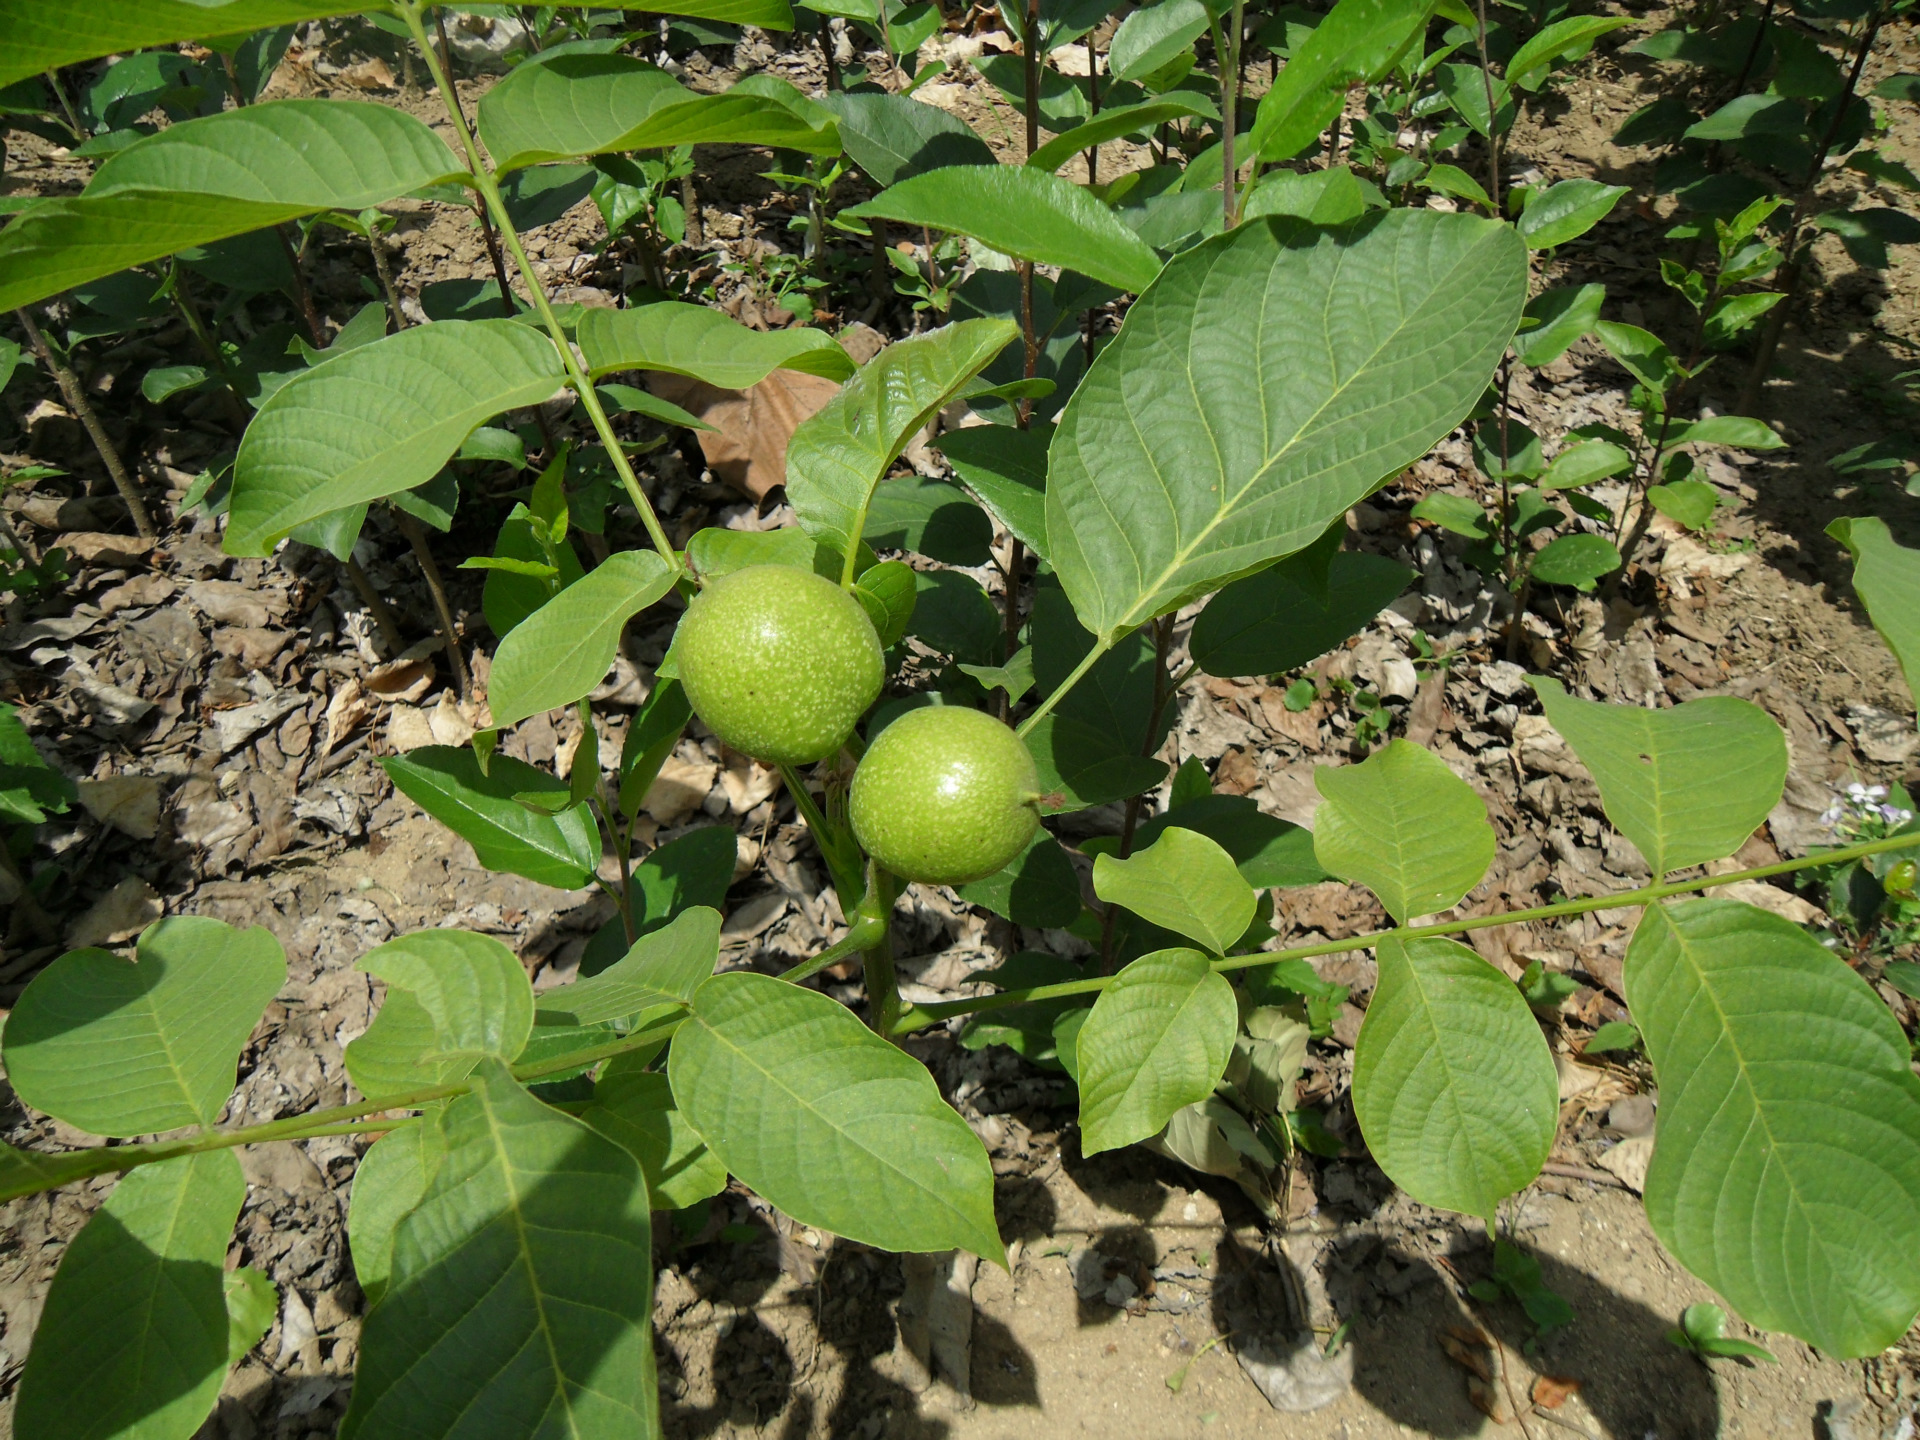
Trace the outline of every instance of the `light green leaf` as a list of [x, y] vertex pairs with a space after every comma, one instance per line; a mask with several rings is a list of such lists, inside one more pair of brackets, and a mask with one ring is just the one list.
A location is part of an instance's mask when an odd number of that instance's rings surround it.
[[1909, 1242], [1920, 1223], [1920, 1087], [1909, 1066], [1909, 1045], [1885, 1003], [1842, 961], [1791, 922], [1734, 901], [1702, 900], [1647, 909], [1628, 949], [1625, 992], [1661, 1085], [1655, 1148], [1644, 1191], [1648, 1216], [1662, 1243], [1755, 1326], [1791, 1332], [1836, 1358], [1871, 1356], [1899, 1339], [1920, 1307], [1920, 1252]]
[[349, 351], [295, 377], [266, 401], [245, 433], [237, 455], [225, 547], [234, 555], [264, 555], [296, 525], [336, 510], [414, 488], [433, 478], [476, 426], [502, 411], [547, 400], [562, 385], [561, 361], [549, 338], [528, 326], [508, 320], [448, 321], [412, 328]]
[[387, 999], [367, 1031], [348, 1045], [345, 1057], [350, 1076], [365, 1095], [376, 1100], [464, 1078], [485, 1057], [511, 1062], [523, 1048], [533, 1024], [534, 999], [526, 972], [513, 952], [493, 937], [448, 929], [418, 931], [375, 948], [357, 961], [357, 968], [387, 983]]
[[1559, 182], [1545, 190], [1531, 196], [1517, 224], [1517, 228], [1531, 250], [1541, 250], [1561, 245], [1585, 233], [1611, 212], [1628, 188], [1585, 179], [1572, 179]]
[[354, 12], [364, 6], [313, 0], [143, 0], [90, 0], [83, 10], [71, 11], [47, 7], [41, 0], [0, 0], [0, 30], [8, 39], [0, 61], [0, 86], [87, 59], [206, 37], [242, 35], [250, 31]]
[[1188, 50], [1209, 29], [1209, 12], [1200, 0], [1161, 0], [1128, 14], [1114, 32], [1108, 48], [1108, 72], [1115, 81], [1133, 81], [1154, 73]]
[[689, 376], [723, 389], [745, 389], [765, 379], [775, 369], [784, 368], [843, 382], [856, 371], [845, 351], [826, 332], [805, 328], [757, 333], [717, 310], [698, 305], [664, 301], [625, 310], [589, 309], [580, 322], [576, 337], [593, 376], [623, 370], [648, 370]]
[[1509, 83], [1530, 90], [1542, 83], [1557, 60], [1584, 56], [1598, 38], [1616, 29], [1639, 22], [1635, 16], [1578, 16], [1560, 20], [1548, 25], [1519, 48], [1505, 64], [1505, 75]]
[[238, 1056], [266, 1006], [286, 979], [285, 959], [277, 940], [261, 926], [239, 932], [214, 919], [188, 916], [161, 920], [142, 932], [133, 962], [99, 949], [72, 950], [52, 963], [30, 983], [8, 1018], [4, 1038], [4, 1061], [11, 1086], [25, 1103], [94, 1134], [124, 1137], [216, 1122], [234, 1086]]
[[1414, 517], [1471, 539], [1484, 540], [1489, 537], [1493, 521], [1480, 503], [1465, 496], [1443, 491], [1427, 495], [1415, 504], [1411, 513]]
[[700, 982], [712, 975], [718, 956], [721, 917], [716, 910], [696, 905], [680, 913], [669, 925], [640, 937], [622, 958], [604, 970], [541, 994], [537, 1009], [539, 1024], [584, 1026], [631, 1016], [655, 1006], [688, 1004]]
[[1409, 942], [1386, 941], [1378, 946], [1379, 979], [1356, 1044], [1352, 1090], [1355, 1110], [1370, 1152], [1393, 1181], [1420, 1203], [1492, 1220], [1498, 1202], [1533, 1181], [1551, 1150], [1558, 1119], [1557, 1074], [1543, 1034], [1514, 983], [1465, 946], [1442, 938]]
[[818, 100], [838, 117], [840, 136], [848, 157], [865, 172], [874, 185], [884, 188], [911, 174], [952, 165], [997, 163], [992, 151], [964, 121], [932, 105], [900, 94], [829, 91]]
[[1682, 369], [1664, 343], [1656, 336], [1642, 328], [1618, 322], [1596, 321], [1591, 328], [1610, 354], [1639, 381], [1657, 395], [1663, 394], [1672, 383], [1682, 377]]
[[1316, 858], [1332, 875], [1371, 888], [1397, 922], [1449, 909], [1483, 878], [1497, 847], [1482, 798], [1435, 754], [1404, 740], [1394, 740], [1360, 765], [1315, 767], [1315, 784], [1325, 801], [1316, 813], [1314, 836]]
[[959, 1247], [1004, 1264], [993, 1215], [993, 1179], [987, 1156], [977, 1136], [943, 1099], [926, 1069], [825, 995], [738, 970], [709, 978], [696, 993], [692, 1013], [673, 1041], [668, 1072], [680, 1112], [733, 1174], [794, 1219], [884, 1250], [927, 1251]]
[[630, 1152], [643, 1169], [652, 1205], [659, 1209], [680, 1209], [723, 1191], [727, 1183], [726, 1168], [678, 1112], [667, 1075], [620, 1063], [628, 1057], [617, 1057], [595, 1084], [593, 1103], [580, 1115], [583, 1122]]
[[41, 202], [14, 219], [0, 234], [0, 304], [14, 309], [146, 261], [320, 211], [365, 208], [466, 172], [447, 145], [421, 122], [389, 106], [357, 101], [283, 100], [178, 123], [120, 150], [102, 165], [81, 196]]
[[1231, 986], [1196, 949], [1168, 949], [1143, 956], [1124, 967], [1102, 992], [1080, 1029], [1075, 1046], [1083, 1149], [1087, 1156], [1143, 1140], [1157, 1133], [1181, 1107], [1206, 1099], [1226, 1068], [1238, 1024], [1237, 1003]]
[[270, 1329], [279, 1309], [279, 1290], [265, 1273], [251, 1267], [240, 1267], [223, 1275], [223, 1287], [228, 1323], [228, 1367], [238, 1364]]
[[835, 125], [812, 125], [792, 108], [766, 96], [751, 94], [697, 95], [654, 66], [622, 55], [573, 53], [519, 66], [482, 98], [477, 113], [477, 132], [500, 173], [538, 163], [604, 153], [710, 142], [765, 145], [817, 154], [837, 153], [839, 142]]
[[1608, 818], [1641, 852], [1655, 875], [1733, 855], [1781, 800], [1789, 755], [1781, 729], [1759, 706], [1730, 696], [1700, 697], [1662, 711], [1588, 701], [1568, 695], [1555, 679], [1529, 676], [1547, 717], [1593, 774]]
[[222, 1150], [164, 1161], [130, 1171], [70, 1245], [60, 1264], [39, 1320], [13, 1417], [15, 1433], [38, 1440], [78, 1440], [112, 1436], [122, 1440], [190, 1440], [212, 1411], [228, 1367], [231, 1326], [222, 1275], [226, 1251], [247, 1186], [234, 1153]]
[[1707, 418], [1676, 427], [1668, 436], [1668, 445], [1672, 447], [1687, 444], [1712, 444], [1757, 451], [1768, 451], [1784, 448], [1785, 442], [1771, 427], [1760, 421], [1744, 416], [1727, 415]]
[[[1193, 117], [1218, 118], [1215, 106], [1195, 91], [1167, 94], [1141, 103], [1104, 110], [1098, 116], [1042, 145], [1027, 158], [1026, 164], [1052, 173], [1076, 155], [1105, 142], [1139, 131], [1149, 131], [1162, 124]], [[1196, 11], [1201, 10], [1198, 0], [1166, 0], [1173, 5], [1191, 4]], [[1129, 21], [1151, 12], [1136, 11]]]
[[519, 623], [499, 644], [487, 688], [495, 726], [506, 727], [530, 716], [574, 703], [599, 684], [614, 663], [621, 634], [630, 618], [658, 600], [672, 587], [677, 575], [652, 549], [617, 552]]
[[875, 216], [967, 236], [1005, 254], [1072, 270], [1126, 291], [1143, 292], [1160, 270], [1159, 257], [1113, 211], [1082, 187], [1043, 170], [1025, 166], [965, 165], [923, 172], [886, 189], [874, 199], [840, 212], [847, 217]]
[[1096, 895], [1108, 903], [1121, 905], [1153, 924], [1191, 939], [1217, 955], [1224, 955], [1251, 923], [1257, 902], [1253, 887], [1242, 877], [1232, 856], [1217, 842], [1197, 832], [1170, 825], [1152, 845], [1123, 860], [1105, 854], [1095, 857], [1093, 884]]
[[660, 1433], [651, 1334], [652, 1267], [649, 1198], [639, 1165], [628, 1152], [576, 1120], [533, 1099], [498, 1062], [486, 1063], [475, 1091], [451, 1101], [441, 1119], [445, 1156], [423, 1199], [395, 1230], [389, 1287], [365, 1319], [352, 1402], [341, 1429], [342, 1440], [403, 1434], [420, 1438], [465, 1436], [479, 1423], [492, 1435], [651, 1440]]
[[1577, 443], [1562, 450], [1539, 477], [1536, 487], [1543, 492], [1582, 487], [1633, 469], [1634, 459], [1624, 448], [1609, 441], [1595, 439]]
[[1720, 497], [1712, 485], [1697, 479], [1679, 480], [1672, 484], [1649, 486], [1646, 499], [1659, 512], [1690, 530], [1702, 530], [1710, 524]]
[[1849, 550], [1854, 562], [1853, 586], [1874, 625], [1902, 668], [1911, 695], [1920, 695], [1920, 551], [1895, 543], [1885, 522], [1875, 517], [1844, 517], [1831, 523], [1826, 532]]
[[1570, 585], [1581, 590], [1590, 590], [1597, 579], [1618, 569], [1622, 562], [1618, 549], [1603, 536], [1581, 533], [1558, 537], [1534, 555], [1529, 564], [1531, 576], [1537, 583]]
[[1294, 51], [1259, 106], [1247, 158], [1273, 162], [1292, 158], [1308, 148], [1339, 112], [1348, 89], [1357, 82], [1377, 80], [1387, 73], [1422, 32], [1433, 7], [1432, 0], [1341, 0]]
[[1121, 332], [1095, 362], [1064, 411], [1050, 450], [1047, 489], [1048, 551], [1082, 623], [1105, 641], [1228, 581], [1309, 544], [1338, 516], [1459, 423], [1479, 397], [1518, 319], [1525, 292], [1525, 251], [1512, 229], [1493, 220], [1398, 209], [1326, 229], [1287, 217], [1252, 222], [1178, 256], [1129, 312]]
[[349, 1244], [355, 1275], [370, 1304], [378, 1302], [384, 1295], [390, 1274], [394, 1233], [400, 1221], [420, 1203], [439, 1167], [445, 1151], [437, 1108], [381, 1137], [360, 1160], [354, 1176], [348, 1223]]
[[398, 789], [473, 846], [478, 861], [488, 869], [508, 871], [559, 889], [577, 889], [589, 884], [601, 854], [601, 837], [585, 806], [575, 806], [554, 815], [541, 814], [518, 803], [513, 796], [535, 792], [566, 793], [550, 773], [496, 753], [483, 775], [470, 748], [428, 746], [379, 762]]
[[1597, 324], [1605, 297], [1605, 287], [1597, 282], [1577, 287], [1562, 287], [1543, 291], [1527, 304], [1519, 332], [1512, 341], [1515, 356], [1526, 366], [1539, 367], [1554, 362]]
[[[1321, 225], [1345, 223], [1362, 216], [1369, 207], [1368, 187], [1363, 187], [1349, 165], [1302, 173], [1274, 169], [1261, 179], [1243, 206], [1242, 217], [1247, 220], [1270, 215], [1293, 215]], [[1435, 167], [1436, 171], [1454, 167]]]
[[117, 1168], [113, 1151], [102, 1148], [71, 1150], [49, 1153], [19, 1149], [0, 1141], [0, 1202], [58, 1187]]
[[1019, 333], [1011, 320], [965, 320], [889, 346], [859, 371], [850, 384], [794, 432], [787, 451], [787, 491], [805, 532], [845, 557], [855, 553], [877, 485], [913, 436]]

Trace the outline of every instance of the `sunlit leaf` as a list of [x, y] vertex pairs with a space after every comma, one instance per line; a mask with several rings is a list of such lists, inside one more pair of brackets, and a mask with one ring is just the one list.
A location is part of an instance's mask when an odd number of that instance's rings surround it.
[[1493, 858], [1497, 843], [1480, 796], [1435, 754], [1403, 740], [1394, 740], [1360, 765], [1316, 767], [1314, 780], [1325, 801], [1316, 813], [1314, 837], [1317, 859], [1335, 876], [1370, 887], [1396, 921], [1446, 910], [1480, 882]]
[[1123, 968], [1099, 998], [1080, 1029], [1076, 1046], [1083, 1151], [1087, 1156], [1145, 1139], [1159, 1131], [1179, 1108], [1206, 1099], [1226, 1068], [1237, 1026], [1237, 1007], [1232, 987], [1196, 949], [1170, 949], [1143, 956]]

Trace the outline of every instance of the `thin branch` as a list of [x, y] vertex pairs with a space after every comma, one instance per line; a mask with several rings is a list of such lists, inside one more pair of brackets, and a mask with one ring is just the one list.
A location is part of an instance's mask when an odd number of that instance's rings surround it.
[[128, 510], [137, 532], [143, 540], [156, 540], [157, 530], [140, 491], [86, 396], [83, 386], [70, 368], [54, 353], [28, 309], [20, 308], [15, 311], [35, 352], [54, 376], [69, 406], [80, 420]]

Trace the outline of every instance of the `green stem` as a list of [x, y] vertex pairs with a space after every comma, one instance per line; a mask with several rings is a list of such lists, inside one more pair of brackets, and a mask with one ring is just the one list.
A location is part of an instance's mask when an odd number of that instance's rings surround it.
[[429, 42], [422, 20], [424, 0], [402, 0], [404, 17], [415, 42], [420, 49], [469, 160], [473, 180], [502, 240], [527, 284], [531, 298], [561, 358], [571, 383], [656, 549], [675, 572], [681, 569], [681, 560], [642, 489], [591, 381], [583, 369], [551, 306], [541, 280], [522, 247], [493, 176], [485, 163], [434, 46]]
[[1115, 642], [1111, 640], [1106, 642], [1098, 642], [1059, 686], [1055, 687], [1021, 723], [1016, 729], [1016, 735], [1024, 739], [1037, 725], [1072, 689], [1090, 670]]
[[[28, 1162], [62, 1161], [54, 1178], [48, 1180], [9, 1166], [6, 1178], [0, 1180], [0, 1201], [57, 1187], [82, 1179], [188, 1155], [252, 1144], [394, 1129], [404, 1120], [369, 1121], [367, 1117], [395, 1110], [411, 1110], [471, 1091], [473, 1082], [465, 1080], [385, 1098], [334, 1107], [276, 1121], [230, 1129], [210, 1130], [172, 1140], [49, 1155], [35, 1152], [25, 1157]], [[524, 1082], [591, 1064], [599, 1060], [669, 1039], [682, 1022], [676, 1018], [600, 1045], [512, 1069], [515, 1078]]]
[[[1744, 870], [1652, 885], [1633, 890], [1497, 914], [1422, 925], [1402, 925], [1390, 929], [1307, 946], [1215, 959], [1211, 968], [1225, 972], [1320, 956], [1374, 948], [1384, 941], [1430, 938], [1535, 921], [1569, 917], [1600, 910], [1641, 906], [1671, 897], [1821, 866], [1841, 864], [1870, 855], [1920, 847], [1914, 835], [1898, 835]], [[894, 1033], [905, 1033], [952, 1017], [1032, 1002], [1097, 992], [1111, 984], [1112, 976], [1002, 992], [996, 995], [918, 1006], [902, 1014]]]

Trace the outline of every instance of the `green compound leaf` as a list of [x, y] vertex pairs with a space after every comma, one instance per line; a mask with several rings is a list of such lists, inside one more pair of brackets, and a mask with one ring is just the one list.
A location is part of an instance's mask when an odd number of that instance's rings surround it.
[[485, 95], [478, 106], [477, 130], [499, 173], [538, 163], [595, 154], [710, 142], [754, 144], [821, 154], [836, 152], [840, 146], [835, 125], [815, 125], [773, 98], [749, 93], [697, 95], [651, 64], [620, 55], [571, 53], [521, 65]]
[[844, 349], [823, 331], [803, 328], [758, 333], [720, 312], [704, 306], [666, 301], [624, 310], [589, 309], [577, 329], [578, 342], [593, 376], [628, 370], [658, 371], [692, 377], [722, 389], [745, 389], [759, 383], [776, 369], [789, 369], [840, 382], [852, 377], [856, 368]]
[[1549, 249], [1579, 237], [1608, 216], [1628, 188], [1585, 179], [1571, 179], [1559, 182], [1531, 196], [1516, 226], [1531, 250]]
[[668, 1077], [625, 1062], [632, 1057], [616, 1057], [594, 1086], [594, 1101], [581, 1115], [581, 1120], [632, 1154], [644, 1172], [652, 1205], [660, 1209], [680, 1209], [721, 1192], [726, 1187], [728, 1171], [676, 1109]]
[[266, 1274], [251, 1267], [241, 1267], [223, 1274], [223, 1285], [228, 1321], [228, 1367], [238, 1364], [270, 1329], [278, 1311], [280, 1298], [278, 1288]]
[[354, 1176], [348, 1227], [350, 1250], [356, 1278], [370, 1305], [378, 1302], [385, 1292], [390, 1275], [394, 1232], [400, 1221], [421, 1202], [445, 1154], [437, 1108], [381, 1137], [361, 1159]]
[[1234, 859], [1241, 875], [1257, 890], [1314, 884], [1331, 878], [1314, 858], [1312, 833], [1302, 827], [1262, 813], [1250, 797], [1210, 793], [1176, 805], [1172, 810], [1143, 820], [1135, 831], [1135, 850], [1150, 846], [1169, 825], [1200, 833], [1215, 841]]
[[1383, 1170], [1417, 1202], [1491, 1220], [1499, 1201], [1531, 1182], [1549, 1155], [1559, 1115], [1556, 1070], [1539, 1026], [1515, 985], [1467, 947], [1446, 939], [1407, 942], [1385, 941], [1378, 948], [1379, 980], [1360, 1032], [1354, 1059], [1353, 1098], [1366, 1144]]
[[1701, 697], [1663, 711], [1586, 701], [1568, 695], [1559, 683], [1547, 677], [1529, 677], [1548, 719], [1592, 772], [1609, 820], [1639, 849], [1655, 875], [1734, 854], [1780, 801], [1788, 766], [1788, 754], [1782, 730], [1758, 705], [1732, 697]]
[[1109, 72], [1115, 80], [1128, 81], [1152, 75], [1188, 50], [1209, 27], [1209, 11], [1197, 0], [1169, 0], [1165, 3], [1152, 4], [1128, 14], [1115, 31], [1108, 49]]
[[0, 303], [13, 309], [140, 263], [327, 209], [356, 211], [465, 173], [446, 144], [421, 122], [389, 106], [353, 101], [287, 100], [255, 105], [173, 125], [120, 151], [104, 162], [81, 196], [41, 202], [16, 218], [0, 235]]
[[986, 1152], [975, 1134], [943, 1099], [925, 1067], [865, 1027], [850, 1011], [823, 995], [759, 975], [734, 971], [708, 979], [696, 993], [692, 1014], [673, 1040], [668, 1067], [673, 1093], [682, 1114], [732, 1174], [798, 1221], [889, 1251], [922, 1251], [963, 1248], [1002, 1264], [1004, 1254], [993, 1217], [993, 1179]]
[[51, 1189], [116, 1168], [111, 1153], [103, 1149], [86, 1149], [49, 1153], [19, 1149], [0, 1141], [0, 1202]]
[[1330, 228], [1281, 217], [1250, 223], [1178, 256], [1129, 312], [1120, 335], [1100, 354], [1063, 413], [1050, 450], [1047, 490], [1048, 551], [1083, 624], [1104, 641], [1313, 542], [1333, 520], [1460, 422], [1478, 399], [1518, 320], [1525, 295], [1526, 251], [1510, 226], [1462, 215], [1396, 209]]
[[1661, 1086], [1655, 1149], [1644, 1192], [1649, 1220], [1663, 1244], [1755, 1326], [1789, 1332], [1839, 1358], [1874, 1355], [1904, 1333], [1920, 1305], [1920, 1255], [1909, 1241], [1920, 1223], [1920, 1086], [1909, 1068], [1909, 1047], [1889, 1009], [1856, 973], [1797, 926], [1750, 906], [1720, 899], [1648, 908], [1629, 947], [1623, 983]]
[[657, 1006], [675, 1006], [689, 1003], [698, 985], [712, 974], [718, 957], [721, 917], [717, 910], [697, 905], [680, 912], [669, 925], [641, 936], [620, 960], [600, 972], [541, 994], [536, 1007], [540, 1025], [586, 1026], [631, 1016]]
[[877, 485], [914, 435], [1014, 338], [1019, 329], [1012, 320], [978, 319], [958, 322], [924, 335], [890, 345], [859, 371], [839, 394], [795, 431], [787, 451], [787, 491], [804, 530], [843, 556], [855, 553]]
[[236, 1156], [228, 1149], [167, 1160], [130, 1171], [69, 1247], [57, 1271], [38, 1324], [13, 1418], [16, 1434], [50, 1440], [114, 1436], [134, 1440], [190, 1440], [212, 1411], [230, 1360], [230, 1320], [223, 1275], [226, 1250], [247, 1187]]
[[1204, 673], [1223, 676], [1272, 675], [1302, 667], [1359, 632], [1403, 591], [1414, 573], [1394, 562], [1369, 554], [1335, 553], [1327, 570], [1323, 592], [1317, 594], [1297, 555], [1227, 586], [1212, 599], [1195, 623], [1190, 644], [1192, 659]]
[[1873, 517], [1837, 519], [1826, 532], [1846, 547], [1854, 559], [1854, 588], [1874, 625], [1900, 665], [1911, 695], [1920, 695], [1920, 551], [1896, 544], [1885, 522]]
[[1122, 860], [1105, 854], [1096, 856], [1092, 880], [1095, 892], [1102, 901], [1123, 906], [1151, 923], [1194, 941], [1220, 956], [1246, 932], [1258, 903], [1254, 889], [1242, 876], [1233, 857], [1218, 842], [1196, 831], [1169, 826], [1147, 847]]
[[375, 948], [359, 960], [356, 967], [388, 984], [386, 999], [369, 1029], [346, 1047], [346, 1064], [352, 1079], [365, 1095], [376, 1100], [462, 1079], [485, 1057], [511, 1062], [523, 1048], [533, 1024], [534, 1003], [531, 985], [515, 953], [494, 938], [446, 928], [410, 934]]
[[537, 792], [566, 793], [550, 773], [496, 753], [484, 775], [469, 747], [428, 746], [379, 762], [398, 789], [472, 845], [479, 862], [488, 869], [507, 871], [559, 889], [577, 889], [589, 884], [602, 852], [599, 832], [585, 806], [575, 806], [549, 816], [516, 802], [514, 796]]
[[614, 663], [621, 634], [630, 618], [661, 598], [673, 585], [677, 575], [654, 550], [618, 551], [515, 626], [497, 648], [487, 689], [495, 726], [506, 727], [535, 714], [572, 704], [594, 690]]
[[1123, 968], [1100, 995], [1074, 1041], [1079, 1089], [1083, 1153], [1089, 1156], [1148, 1138], [1165, 1126], [1175, 1111], [1209, 1097], [1230, 1059], [1239, 1018], [1233, 988], [1200, 951], [1178, 948], [1146, 954]]
[[237, 931], [209, 917], [179, 917], [160, 920], [141, 934], [133, 962], [96, 948], [67, 952], [33, 979], [7, 1021], [3, 1055], [10, 1085], [25, 1103], [94, 1134], [127, 1137], [216, 1122], [234, 1086], [238, 1056], [267, 1004], [285, 981], [286, 965], [280, 945], [264, 927]]
[[1289, 159], [1305, 150], [1338, 114], [1349, 88], [1358, 81], [1372, 82], [1387, 73], [1423, 30], [1433, 10], [1429, 0], [1341, 0], [1296, 49], [1259, 105], [1249, 147], [1251, 158], [1269, 162]]
[[1325, 801], [1316, 814], [1315, 853], [1321, 865], [1336, 877], [1371, 888], [1398, 923], [1448, 909], [1481, 880], [1493, 858], [1497, 844], [1481, 797], [1437, 756], [1405, 740], [1395, 740], [1359, 766], [1320, 767], [1314, 771], [1315, 784]]
[[1591, 590], [1599, 578], [1619, 568], [1622, 556], [1612, 542], [1599, 535], [1581, 533], [1560, 536], [1541, 549], [1530, 561], [1529, 572], [1537, 582], [1545, 584], [1565, 584], [1583, 591]]
[[440, 1120], [446, 1154], [424, 1196], [394, 1232], [389, 1287], [365, 1319], [356, 1382], [341, 1436], [464, 1437], [480, 1422], [487, 1434], [566, 1437], [570, 1440], [651, 1440], [660, 1433], [651, 1338], [652, 1267], [649, 1198], [639, 1165], [629, 1153], [578, 1121], [535, 1100], [496, 1062], [485, 1063], [476, 1090], [451, 1102]]
[[872, 200], [841, 212], [846, 217], [878, 217], [967, 236], [1010, 256], [1069, 269], [1125, 291], [1143, 292], [1161, 269], [1159, 257], [1112, 210], [1084, 188], [1045, 171], [1027, 166], [961, 165], [918, 174], [888, 188]]
[[505, 320], [439, 322], [406, 330], [347, 352], [297, 376], [269, 398], [245, 433], [237, 455], [225, 548], [233, 555], [264, 555], [295, 526], [336, 510], [414, 488], [434, 478], [473, 428], [500, 412], [550, 399], [562, 383], [561, 361], [550, 339], [527, 325]]

